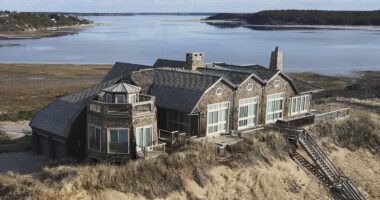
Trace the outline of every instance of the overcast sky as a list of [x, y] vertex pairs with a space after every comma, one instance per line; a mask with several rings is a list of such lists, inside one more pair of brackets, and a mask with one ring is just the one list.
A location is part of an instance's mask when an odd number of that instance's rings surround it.
[[335, 10], [376, 10], [380, 9], [380, 0], [0, 0], [0, 10], [31, 11], [51, 11], [74, 12], [252, 12], [270, 9], [312, 9]]

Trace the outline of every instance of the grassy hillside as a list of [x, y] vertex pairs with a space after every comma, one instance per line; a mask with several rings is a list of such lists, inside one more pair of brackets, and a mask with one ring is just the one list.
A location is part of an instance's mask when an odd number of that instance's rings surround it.
[[380, 11], [331, 11], [309, 10], [271, 10], [267, 11], [263, 11], [255, 13], [247, 14], [242, 14], [222, 13], [211, 16], [206, 19], [208, 20], [235, 20], [244, 21], [252, 25], [380, 25]]
[[90, 24], [91, 21], [72, 16], [59, 15], [55, 14], [42, 14], [18, 12], [9, 12], [0, 12], [1, 15], [0, 20], [0, 31], [21, 31], [36, 30], [40, 30], [52, 27], [63, 26], [71, 26], [85, 24]]

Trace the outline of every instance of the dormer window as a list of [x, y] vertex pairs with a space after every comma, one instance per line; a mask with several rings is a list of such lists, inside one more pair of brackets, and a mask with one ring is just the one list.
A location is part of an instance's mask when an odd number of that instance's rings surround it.
[[124, 104], [125, 102], [125, 95], [115, 95], [115, 103], [118, 104]]
[[112, 103], [113, 102], [112, 97], [112, 95], [110, 94], [106, 94], [106, 102], [108, 103]]

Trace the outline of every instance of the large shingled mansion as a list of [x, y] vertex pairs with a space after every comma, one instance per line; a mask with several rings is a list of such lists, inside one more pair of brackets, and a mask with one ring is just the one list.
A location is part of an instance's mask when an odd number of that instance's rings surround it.
[[290, 77], [283, 72], [282, 53], [277, 48], [272, 54], [269, 68], [258, 65], [233, 65], [220, 62], [204, 63], [204, 53], [187, 53], [185, 61], [159, 59], [151, 66], [117, 62], [101, 81], [93, 87], [76, 92], [67, 96], [60, 97], [35, 114], [30, 124], [33, 131], [33, 142], [37, 153], [46, 155], [53, 159], [74, 158], [81, 159], [88, 158], [101, 161], [119, 162], [138, 157], [145, 152], [166, 144], [159, 144], [159, 131], [171, 132], [177, 131], [193, 137], [210, 137], [222, 134], [237, 134], [255, 129], [259, 126], [309, 114], [312, 94], [321, 90], [319, 87]]

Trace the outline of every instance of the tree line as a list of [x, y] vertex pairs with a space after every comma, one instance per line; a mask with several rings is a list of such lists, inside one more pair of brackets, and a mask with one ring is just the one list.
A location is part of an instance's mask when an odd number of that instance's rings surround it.
[[75, 16], [68, 15], [50, 14], [41, 14], [24, 12], [20, 12], [0, 11], [0, 31], [23, 31], [37, 29], [42, 29], [51, 27], [66, 26], [71, 26], [83, 24], [88, 24], [93, 23], [86, 19], [79, 18]]
[[332, 11], [310, 10], [270, 10], [254, 13], [237, 14], [235, 13], [222, 13], [211, 16], [205, 19], [210, 20], [234, 20], [243, 21], [249, 24], [254, 25], [380, 25], [380, 10], [374, 11]]

